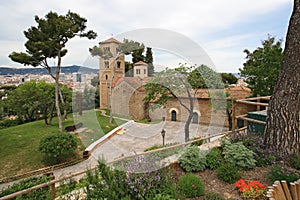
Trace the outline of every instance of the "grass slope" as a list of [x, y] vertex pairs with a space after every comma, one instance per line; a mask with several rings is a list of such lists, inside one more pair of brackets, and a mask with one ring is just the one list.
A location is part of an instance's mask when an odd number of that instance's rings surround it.
[[[56, 122], [55, 118], [52, 126], [46, 126], [43, 120], [29, 123], [25, 124], [0, 130], [0, 155], [1, 159], [0, 166], [0, 178], [17, 174], [20, 174], [25, 172], [43, 167], [47, 165], [44, 154], [40, 153], [38, 150], [39, 143], [41, 138], [46, 135], [52, 133], [58, 132], [57, 120]], [[71, 117], [66, 121], [64, 121], [64, 127], [73, 124], [73, 121]]]
[[[0, 178], [21, 174], [29, 171], [38, 169], [53, 164], [47, 159], [45, 155], [39, 152], [38, 148], [40, 140], [45, 135], [58, 132], [58, 124], [56, 119], [53, 119], [53, 126], [46, 126], [43, 120], [42, 120], [0, 130], [0, 156], [1, 160], [0, 165]], [[83, 145], [86, 146], [93, 141], [100, 138], [105, 134], [125, 121], [119, 121], [109, 125], [109, 118], [102, 116], [99, 112], [89, 111], [85, 111], [83, 116], [79, 118], [69, 115], [68, 120], [63, 121], [63, 128], [74, 124], [74, 120], [76, 124], [80, 119], [88, 130], [82, 135], [88, 138], [88, 142], [84, 142], [81, 133], [80, 135]], [[69, 161], [78, 158], [82, 157], [82, 151], [78, 151], [62, 159], [61, 162]], [[95, 120], [89, 120], [91, 115], [97, 119]], [[81, 148], [83, 151], [84, 147]]]

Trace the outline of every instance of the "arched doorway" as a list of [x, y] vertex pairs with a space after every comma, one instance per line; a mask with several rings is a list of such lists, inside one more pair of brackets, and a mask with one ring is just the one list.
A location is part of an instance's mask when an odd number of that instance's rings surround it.
[[171, 113], [171, 121], [177, 121], [177, 114], [175, 110], [172, 110]]
[[198, 124], [199, 120], [198, 113], [197, 112], [193, 112], [193, 114], [192, 123], [197, 124]]

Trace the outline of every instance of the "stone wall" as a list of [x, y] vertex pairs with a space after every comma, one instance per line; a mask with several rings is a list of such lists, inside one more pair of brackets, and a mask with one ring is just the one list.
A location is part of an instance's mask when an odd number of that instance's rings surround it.
[[130, 109], [129, 107], [130, 103], [130, 99], [135, 90], [134, 88], [130, 86], [127, 82], [124, 81], [116, 86], [115, 88], [114, 86], [112, 97], [113, 101], [112, 105], [113, 109], [113, 114], [117, 114], [125, 116], [130, 116]]
[[143, 99], [145, 96], [144, 92], [143, 91], [135, 90], [131, 96], [129, 103], [129, 108], [130, 116], [135, 120], [139, 120], [143, 119], [147, 117], [147, 112], [146, 105], [143, 100]]

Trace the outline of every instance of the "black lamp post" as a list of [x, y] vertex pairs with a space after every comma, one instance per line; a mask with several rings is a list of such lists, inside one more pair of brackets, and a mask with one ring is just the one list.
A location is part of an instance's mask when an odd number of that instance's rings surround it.
[[164, 141], [165, 137], [165, 133], [166, 133], [165, 129], [162, 129], [161, 133], [163, 141], [163, 147], [165, 144], [165, 139]]

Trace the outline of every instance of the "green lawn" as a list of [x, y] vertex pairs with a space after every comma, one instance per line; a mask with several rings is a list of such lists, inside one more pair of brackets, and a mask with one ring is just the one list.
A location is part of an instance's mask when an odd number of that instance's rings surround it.
[[[24, 173], [28, 171], [35, 170], [49, 165], [49, 162], [44, 155], [38, 151], [39, 142], [42, 137], [48, 134], [58, 132], [57, 120], [53, 118], [53, 126], [46, 126], [43, 120], [29, 123], [0, 130], [0, 156], [1, 160], [0, 165], [0, 178], [11, 176]], [[84, 146], [85, 146], [100, 138], [105, 134], [125, 121], [118, 121], [114, 124], [110, 125], [107, 117], [101, 116], [97, 110], [97, 112], [91, 111], [85, 111], [83, 115], [79, 118], [75, 116], [69, 115], [68, 120], [62, 122], [64, 127], [72, 125], [80, 120], [88, 128], [84, 133], [79, 135]], [[82, 157], [82, 152], [78, 151], [60, 161], [62, 162]], [[91, 120], [92, 116], [96, 117], [95, 120]], [[84, 147], [81, 148], [83, 151]]]

